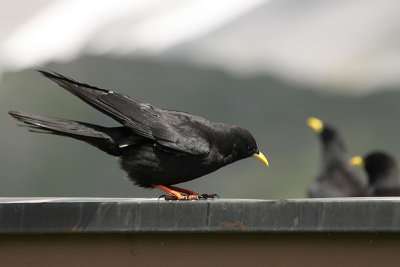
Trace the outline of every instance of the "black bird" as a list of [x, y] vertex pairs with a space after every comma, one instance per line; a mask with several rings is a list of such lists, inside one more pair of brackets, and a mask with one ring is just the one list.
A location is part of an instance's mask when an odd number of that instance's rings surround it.
[[258, 148], [254, 137], [245, 129], [232, 125], [212, 122], [198, 116], [178, 111], [164, 110], [147, 103], [141, 102], [128, 96], [109, 90], [102, 89], [77, 81], [55, 72], [37, 70], [42, 74], [98, 110], [119, 122], [123, 126], [110, 128], [83, 122], [41, 116], [15, 111], [8, 111], [11, 116], [29, 125], [34, 129], [58, 135], [70, 137], [84, 141], [119, 159], [121, 168], [127, 172], [129, 178], [137, 185], [147, 188], [158, 188], [170, 194], [176, 199], [200, 199], [200, 195], [192, 191], [172, 186], [172, 185], [188, 181], [212, 172], [224, 166], [239, 160], [252, 156], [259, 159], [268, 166], [268, 161]]
[[315, 198], [340, 197], [348, 197], [361, 196], [365, 188], [365, 181], [353, 170], [348, 162], [346, 147], [343, 139], [338, 132], [332, 126], [324, 124], [321, 120], [312, 117], [307, 120], [308, 126], [312, 128], [319, 135], [322, 146], [322, 159], [320, 165], [318, 174], [311, 184], [308, 190], [308, 196]]
[[385, 152], [376, 151], [371, 153], [364, 157], [358, 156], [352, 158], [349, 162], [353, 165], [364, 167], [367, 174], [369, 183], [368, 187], [363, 195], [368, 197], [375, 196], [400, 196], [400, 182], [399, 169], [397, 164], [395, 160], [392, 156]]

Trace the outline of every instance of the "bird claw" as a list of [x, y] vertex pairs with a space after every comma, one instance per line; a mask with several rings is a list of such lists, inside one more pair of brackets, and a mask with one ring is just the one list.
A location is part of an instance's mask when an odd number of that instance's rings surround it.
[[159, 200], [163, 198], [163, 199], [167, 201], [182, 200], [204, 200], [211, 199], [220, 198], [219, 195], [215, 194], [203, 194], [199, 195], [183, 195], [183, 198], [178, 198], [177, 196], [171, 195], [162, 195], [157, 199]]
[[220, 198], [218, 194], [204, 194], [200, 195], [201, 199], [213, 199], [217, 198], [218, 199]]
[[161, 195], [158, 199], [158, 201], [161, 199], [167, 200], [167, 197], [173, 197], [175, 196], [167, 195], [163, 194], [165, 195]]

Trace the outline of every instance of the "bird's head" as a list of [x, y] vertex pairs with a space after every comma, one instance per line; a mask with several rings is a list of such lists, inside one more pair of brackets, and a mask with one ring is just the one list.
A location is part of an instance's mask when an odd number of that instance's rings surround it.
[[321, 138], [324, 143], [328, 143], [335, 139], [337, 137], [337, 133], [335, 129], [334, 128], [330, 126], [325, 124], [322, 120], [319, 119], [314, 117], [309, 117], [306, 122], [309, 127], [315, 132], [321, 136]]
[[254, 157], [258, 159], [263, 162], [267, 166], [269, 166], [269, 163], [265, 156], [260, 152], [258, 148], [255, 140], [253, 136], [245, 129], [238, 127], [234, 127], [231, 132], [232, 136], [231, 142], [233, 143], [233, 150], [232, 155], [233, 153], [234, 158], [240, 159], [250, 157]]
[[374, 183], [376, 179], [383, 175], [387, 174], [395, 168], [397, 169], [397, 164], [392, 156], [385, 152], [376, 151], [371, 153], [364, 157], [358, 156], [351, 158], [349, 162], [351, 165], [363, 167], [367, 173], [370, 180], [370, 184]]
[[346, 149], [345, 145], [340, 135], [336, 130], [336, 129], [331, 126], [324, 123], [319, 119], [314, 117], [311, 117], [306, 120], [307, 125], [315, 132], [319, 135], [324, 146], [328, 147], [333, 145], [333, 144], [340, 150], [341, 150], [345, 151]]

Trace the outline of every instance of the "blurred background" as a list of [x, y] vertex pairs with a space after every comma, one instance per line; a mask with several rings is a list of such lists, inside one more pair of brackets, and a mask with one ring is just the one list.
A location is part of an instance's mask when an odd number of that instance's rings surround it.
[[305, 124], [306, 117], [315, 116], [337, 127], [346, 139], [350, 156], [378, 149], [386, 150], [398, 159], [400, 154], [400, 90], [400, 2], [393, 0], [222, 0], [218, 1], [204, 0], [137, 0], [96, 1], [92, 0], [1, 0], [0, 5], [0, 124], [0, 196], [157, 197], [163, 192], [132, 186], [118, 166], [117, 160], [82, 142], [63, 137], [30, 133], [6, 113], [11, 109], [111, 126], [118, 124], [34, 71], [38, 67], [46, 67], [92, 85], [120, 92], [162, 108], [186, 111], [214, 121], [236, 124], [246, 128], [255, 136], [260, 149], [270, 161], [269, 169], [255, 159], [245, 159], [201, 178], [179, 185], [203, 193], [216, 193], [225, 198], [289, 198], [304, 197], [308, 186], [317, 173], [320, 153], [319, 139]]

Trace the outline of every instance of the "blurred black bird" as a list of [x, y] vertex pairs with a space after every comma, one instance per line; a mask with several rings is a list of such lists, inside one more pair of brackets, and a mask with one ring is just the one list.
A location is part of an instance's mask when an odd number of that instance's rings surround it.
[[129, 178], [137, 185], [148, 188], [156, 187], [166, 192], [176, 199], [200, 199], [200, 195], [192, 191], [176, 187], [171, 185], [188, 181], [212, 172], [230, 163], [252, 156], [260, 160], [268, 166], [268, 161], [258, 148], [254, 137], [246, 130], [237, 126], [223, 124], [209, 121], [201, 117], [183, 112], [166, 110], [161, 109], [147, 103], [143, 103], [128, 96], [108, 90], [101, 89], [72, 79], [55, 72], [38, 70], [46, 77], [52, 80], [68, 91], [98, 110], [119, 122], [124, 126], [110, 128], [83, 122], [41, 116], [15, 111], [8, 111], [11, 116], [29, 125], [33, 131], [45, 132], [70, 137], [84, 141], [111, 155], [119, 157], [121, 168], [127, 172]]
[[397, 164], [395, 160], [392, 156], [385, 152], [376, 151], [368, 154], [365, 158], [358, 156], [351, 158], [350, 164], [363, 167], [367, 173], [368, 177], [369, 184], [363, 196], [373, 197], [374, 196], [400, 196], [400, 182], [399, 169]]
[[337, 131], [332, 126], [324, 124], [321, 120], [312, 117], [307, 119], [307, 124], [319, 135], [322, 146], [322, 158], [320, 163], [319, 172], [317, 176], [310, 185], [308, 191], [308, 196], [315, 198], [340, 197], [350, 197], [361, 196], [365, 188], [365, 181], [353, 170], [348, 162], [346, 147], [343, 139]]

